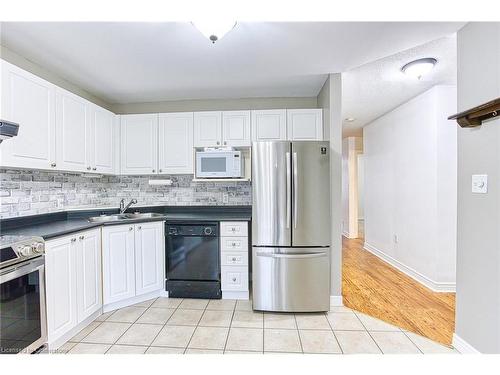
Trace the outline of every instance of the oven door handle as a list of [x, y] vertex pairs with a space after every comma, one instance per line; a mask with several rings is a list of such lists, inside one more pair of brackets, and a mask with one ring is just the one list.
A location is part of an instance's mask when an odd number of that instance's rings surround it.
[[44, 259], [44, 255], [33, 260], [23, 264], [16, 264], [9, 267], [1, 271], [0, 272], [0, 283], [3, 283], [38, 270], [44, 267], [45, 260]]

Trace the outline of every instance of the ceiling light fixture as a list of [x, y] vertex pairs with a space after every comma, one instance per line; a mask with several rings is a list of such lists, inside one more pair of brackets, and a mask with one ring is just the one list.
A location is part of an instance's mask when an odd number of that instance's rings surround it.
[[416, 78], [420, 80], [423, 75], [429, 72], [433, 69], [437, 62], [436, 58], [422, 58], [417, 60], [410, 62], [404, 65], [401, 69], [402, 72], [412, 77]]
[[349, 117], [345, 118], [345, 121], [348, 122], [354, 122], [355, 120], [356, 119], [352, 117]]
[[203, 20], [201, 21], [191, 22], [199, 31], [213, 43], [223, 38], [223, 36], [233, 29], [236, 25], [236, 21], [218, 20]]

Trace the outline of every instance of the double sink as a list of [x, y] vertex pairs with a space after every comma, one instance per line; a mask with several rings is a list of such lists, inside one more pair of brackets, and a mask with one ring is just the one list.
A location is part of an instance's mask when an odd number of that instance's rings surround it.
[[134, 213], [129, 213], [106, 215], [102, 215], [88, 218], [88, 221], [92, 223], [99, 223], [120, 222], [124, 222], [132, 220], [150, 219], [154, 219], [163, 218], [164, 216], [163, 214], [155, 213], [141, 213], [138, 212]]

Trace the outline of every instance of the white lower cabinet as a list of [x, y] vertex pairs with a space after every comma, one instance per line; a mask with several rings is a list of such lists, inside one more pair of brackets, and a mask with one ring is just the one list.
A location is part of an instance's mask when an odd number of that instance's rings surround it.
[[229, 299], [249, 299], [248, 249], [248, 222], [223, 222], [220, 223], [220, 231], [221, 235], [220, 239], [221, 247], [221, 283], [222, 297]]
[[137, 296], [163, 289], [164, 283], [164, 222], [151, 222], [138, 224], [109, 226], [102, 228], [103, 248], [103, 305], [118, 303]]
[[46, 288], [47, 306], [48, 340], [49, 346], [58, 346], [75, 334], [74, 329], [81, 323], [101, 309], [102, 305], [101, 285], [101, 253], [100, 230], [96, 229], [89, 231], [81, 232], [51, 240], [46, 242]]

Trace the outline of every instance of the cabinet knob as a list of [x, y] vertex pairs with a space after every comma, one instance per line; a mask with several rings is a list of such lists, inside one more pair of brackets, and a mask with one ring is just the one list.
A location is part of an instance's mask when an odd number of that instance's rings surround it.
[[232, 245], [234, 247], [236, 247], [236, 243], [233, 242]]
[[131, 227], [130, 226], [129, 231], [132, 231], [133, 229], [133, 227]]
[[233, 256], [232, 261], [235, 262], [236, 260], [235, 256], [234, 258]]
[[98, 169], [95, 167], [93, 167], [92, 170], [96, 171]]
[[56, 163], [51, 163], [50, 166], [54, 168], [55, 166], [56, 168]]
[[88, 165], [87, 170], [91, 170], [91, 167], [89, 166]]
[[236, 278], [234, 276], [232, 279], [233, 282], [236, 282]]
[[138, 226], [138, 230], [141, 230], [143, 228], [140, 226]]
[[152, 172], [155, 173], [155, 169], [152, 169]]
[[160, 174], [162, 171], [162, 169], [159, 169]]
[[80, 237], [79, 235], [79, 239], [82, 240], [85, 238], [82, 234]]
[[76, 242], [76, 238], [71, 238], [71, 242]]
[[227, 143], [228, 142], [224, 141], [224, 145], [227, 145]]
[[220, 145], [220, 142], [218, 141], [215, 143], [218, 145]]

